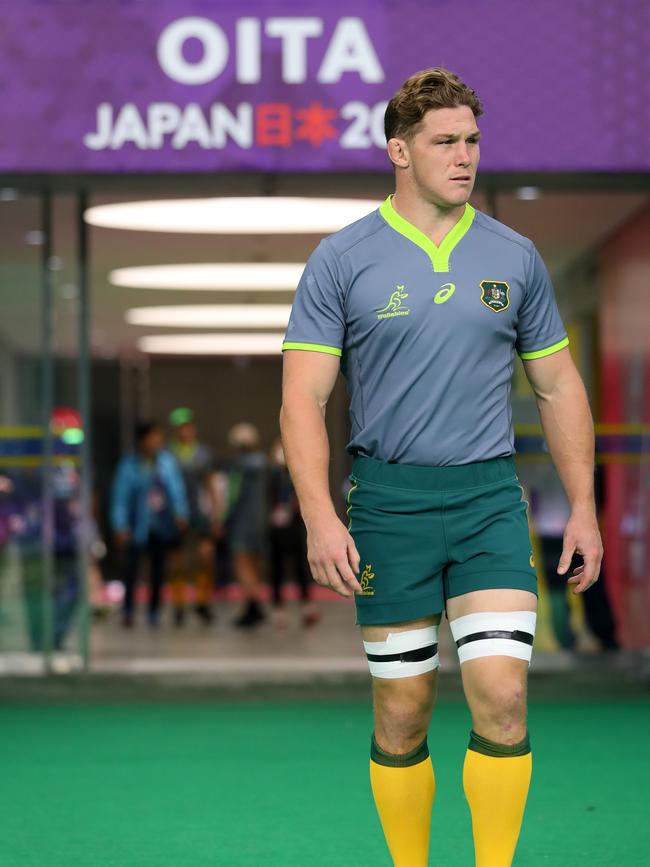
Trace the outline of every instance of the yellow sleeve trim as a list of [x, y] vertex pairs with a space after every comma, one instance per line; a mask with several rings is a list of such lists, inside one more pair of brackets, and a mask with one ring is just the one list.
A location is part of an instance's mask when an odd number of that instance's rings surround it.
[[569, 345], [569, 339], [567, 337], [562, 340], [544, 349], [531, 352], [525, 352], [519, 353], [521, 360], [529, 360], [541, 358], [553, 354]]
[[282, 346], [282, 351], [289, 350], [300, 350], [320, 352], [341, 357], [342, 351], [340, 348], [317, 344], [311, 343], [303, 343], [285, 342]]

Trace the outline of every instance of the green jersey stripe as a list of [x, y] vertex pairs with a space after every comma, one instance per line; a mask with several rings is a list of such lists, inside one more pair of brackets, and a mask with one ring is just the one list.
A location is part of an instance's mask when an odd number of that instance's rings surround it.
[[342, 349], [337, 347], [328, 346], [320, 344], [310, 343], [284, 342], [282, 346], [282, 351], [289, 350], [301, 350], [319, 352], [333, 355], [341, 357], [342, 353]]
[[519, 353], [522, 360], [530, 360], [544, 357], [553, 354], [569, 345], [569, 340], [568, 337], [546, 348], [536, 351]]

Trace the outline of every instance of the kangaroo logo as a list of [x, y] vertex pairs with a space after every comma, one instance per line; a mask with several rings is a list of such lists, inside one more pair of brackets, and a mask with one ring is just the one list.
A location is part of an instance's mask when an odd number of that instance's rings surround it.
[[383, 319], [398, 316], [410, 314], [410, 309], [402, 304], [403, 299], [408, 298], [408, 293], [404, 293], [405, 285], [396, 284], [396, 288], [392, 293], [386, 306], [375, 311], [378, 319]]
[[362, 595], [367, 596], [374, 596], [374, 587], [371, 587], [369, 582], [375, 578], [375, 573], [371, 571], [372, 569], [371, 564], [367, 564], [360, 578], [360, 583], [362, 590]]

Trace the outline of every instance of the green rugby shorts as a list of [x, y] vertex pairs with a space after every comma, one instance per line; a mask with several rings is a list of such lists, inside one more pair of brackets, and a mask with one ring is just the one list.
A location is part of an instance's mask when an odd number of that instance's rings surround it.
[[479, 590], [509, 588], [537, 592], [537, 581], [527, 519], [527, 507], [511, 456], [464, 465], [432, 467], [388, 463], [356, 455], [350, 477], [352, 484], [348, 497], [349, 528], [360, 555], [359, 579], [363, 591], [355, 596], [358, 625], [365, 625], [404, 622], [443, 612], [446, 599]]

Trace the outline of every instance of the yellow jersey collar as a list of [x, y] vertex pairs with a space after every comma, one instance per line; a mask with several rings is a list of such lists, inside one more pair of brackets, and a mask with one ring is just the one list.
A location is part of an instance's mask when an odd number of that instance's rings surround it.
[[386, 199], [379, 209], [381, 216], [393, 229], [404, 236], [424, 251], [429, 256], [434, 272], [449, 272], [449, 255], [468, 231], [472, 224], [475, 214], [475, 210], [468, 202], [461, 218], [447, 234], [440, 245], [436, 246], [428, 237], [415, 226], [397, 213], [393, 206], [391, 193]]

